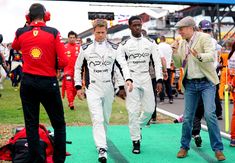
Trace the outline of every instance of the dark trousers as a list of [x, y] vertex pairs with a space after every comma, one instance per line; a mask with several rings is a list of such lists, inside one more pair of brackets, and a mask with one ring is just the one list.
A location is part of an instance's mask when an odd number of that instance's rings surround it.
[[201, 120], [204, 114], [204, 110], [203, 101], [201, 97], [199, 98], [201, 99], [199, 99], [197, 108], [194, 119], [193, 124], [192, 135], [195, 136], [200, 134], [201, 126]]
[[222, 116], [222, 108], [219, 95], [219, 84], [217, 84], [216, 87], [215, 104], [216, 104], [216, 116], [219, 117], [217, 116]]
[[165, 90], [166, 88], [166, 92], [169, 99], [173, 99], [172, 93], [171, 78], [171, 69], [167, 69], [168, 76], [167, 80], [163, 80], [163, 84], [164, 84], [163, 88], [159, 95], [161, 101], [163, 101], [165, 96]]
[[[201, 97], [199, 100], [197, 109], [195, 115], [193, 123], [193, 126], [192, 135], [195, 136], [200, 134], [201, 126], [201, 120], [204, 114], [204, 107], [203, 102]], [[215, 97], [216, 111], [216, 115], [217, 117], [222, 115], [222, 108], [221, 103], [219, 99], [218, 88], [219, 90], [219, 85], [220, 84], [216, 85], [216, 93]]]
[[40, 102], [43, 105], [49, 117], [51, 124], [54, 129], [54, 150], [53, 159], [55, 163], [64, 163], [66, 154], [66, 135], [65, 124], [64, 113], [58, 82], [56, 77], [46, 77], [24, 74], [22, 80], [20, 90], [20, 95], [22, 103], [23, 108], [24, 116], [26, 131], [30, 157], [28, 163], [40, 163], [44, 162], [43, 157], [43, 150], [39, 144], [39, 136], [38, 132], [39, 122]]

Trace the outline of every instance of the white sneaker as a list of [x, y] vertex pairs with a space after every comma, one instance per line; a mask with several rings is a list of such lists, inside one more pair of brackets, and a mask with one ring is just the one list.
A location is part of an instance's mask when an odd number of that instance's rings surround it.
[[102, 148], [100, 148], [99, 151], [99, 156], [98, 161], [102, 163], [106, 163], [107, 161], [107, 153], [106, 149]]

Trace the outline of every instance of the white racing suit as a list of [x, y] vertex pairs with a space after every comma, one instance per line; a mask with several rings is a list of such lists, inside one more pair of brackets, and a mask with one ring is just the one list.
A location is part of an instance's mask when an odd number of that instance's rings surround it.
[[161, 56], [160, 52], [157, 47], [157, 46], [153, 40], [149, 38], [141, 36], [140, 38], [136, 38], [132, 36], [122, 42], [119, 47], [121, 53], [125, 55], [131, 75], [133, 82], [133, 91], [131, 92], [126, 91], [127, 95], [126, 100], [126, 105], [129, 116], [129, 125], [130, 133], [132, 141], [136, 141], [141, 139], [140, 134], [140, 128], [147, 124], [155, 108], [155, 102], [153, 89], [150, 75], [149, 71], [149, 67], [150, 59], [152, 58], [154, 62], [155, 72], [156, 76], [156, 80], [162, 79], [161, 61], [160, 56]]
[[[107, 41], [100, 43], [96, 42], [84, 45], [81, 50], [76, 62], [75, 67], [75, 85], [76, 89], [81, 89], [82, 81], [81, 76], [83, 66], [85, 67], [86, 93], [87, 100], [92, 122], [93, 126], [93, 136], [97, 149], [102, 148], [107, 149], [106, 136], [106, 131], [109, 121], [112, 109], [112, 105], [114, 98], [114, 89], [112, 81], [112, 74], [114, 63], [119, 66], [120, 65], [122, 71], [124, 76], [125, 80], [130, 79], [130, 73], [124, 55], [120, 55], [117, 49], [117, 45], [114, 44]], [[117, 61], [118, 63], [114, 62]]]
[[120, 88], [124, 89], [125, 82], [120, 70], [117, 66], [114, 66], [113, 80], [115, 93], [117, 95], [120, 90]]

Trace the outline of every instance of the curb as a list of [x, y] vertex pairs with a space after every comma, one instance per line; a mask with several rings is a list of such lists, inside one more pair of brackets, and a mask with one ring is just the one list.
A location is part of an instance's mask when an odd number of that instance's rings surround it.
[[[157, 112], [158, 112], [167, 116], [169, 116], [176, 119], [179, 117], [178, 115], [171, 113], [162, 109], [158, 107], [156, 108]], [[220, 132], [223, 138], [230, 140], [231, 135], [221, 131]], [[201, 126], [204, 131], [208, 131], [208, 129], [206, 125], [201, 124]]]

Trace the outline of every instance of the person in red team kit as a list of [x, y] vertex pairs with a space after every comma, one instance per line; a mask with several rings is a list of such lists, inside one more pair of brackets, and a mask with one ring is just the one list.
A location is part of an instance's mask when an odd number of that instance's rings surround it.
[[74, 110], [74, 99], [76, 95], [76, 91], [77, 92], [74, 86], [74, 66], [80, 50], [80, 44], [75, 43], [77, 39], [77, 35], [74, 31], [70, 31], [68, 34], [68, 42], [65, 46], [67, 56], [69, 60], [69, 61], [68, 65], [64, 68], [64, 72], [62, 86], [62, 97], [64, 98], [66, 91], [66, 94], [70, 109], [73, 110]]
[[66, 138], [65, 121], [63, 107], [58, 83], [56, 75], [58, 69], [62, 69], [67, 65], [68, 61], [63, 43], [62, 43], [60, 34], [58, 30], [54, 28], [46, 26], [45, 22], [50, 20], [50, 14], [44, 7], [44, 6], [38, 3], [33, 3], [29, 9], [29, 14], [25, 16], [29, 25], [17, 30], [12, 46], [12, 48], [18, 51], [21, 49], [23, 61], [23, 75], [20, 88], [20, 95], [23, 109], [29, 154], [28, 161], [25, 163], [41, 163], [46, 162], [45, 159], [44, 151], [39, 142], [39, 136], [38, 132], [39, 126], [39, 121], [40, 103], [43, 105], [50, 119], [52, 127], [54, 128], [54, 148], [53, 159], [54, 163], [64, 163], [66, 154]]

